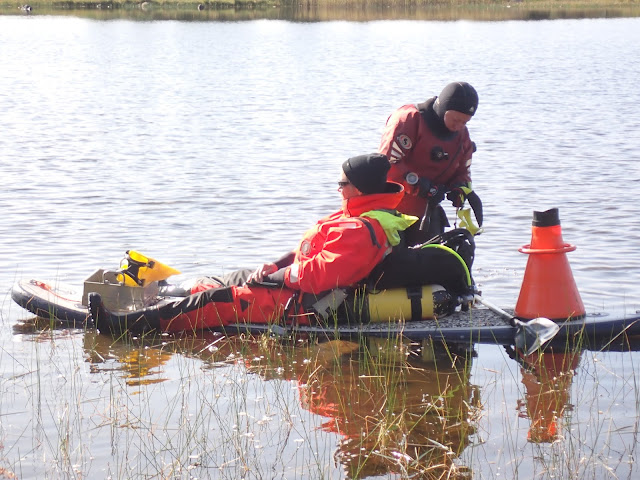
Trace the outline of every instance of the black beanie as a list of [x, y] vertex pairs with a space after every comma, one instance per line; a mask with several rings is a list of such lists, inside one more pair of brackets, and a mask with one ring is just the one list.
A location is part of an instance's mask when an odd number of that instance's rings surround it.
[[452, 110], [473, 116], [477, 110], [478, 104], [478, 95], [475, 89], [469, 83], [463, 82], [452, 82], [444, 88], [435, 102], [433, 108], [439, 117], [443, 118], [446, 111]]
[[365, 194], [383, 193], [386, 188], [387, 176], [390, 166], [388, 159], [384, 154], [374, 153], [371, 154], [361, 155], [350, 158], [342, 164], [342, 168], [349, 181], [360, 191]]

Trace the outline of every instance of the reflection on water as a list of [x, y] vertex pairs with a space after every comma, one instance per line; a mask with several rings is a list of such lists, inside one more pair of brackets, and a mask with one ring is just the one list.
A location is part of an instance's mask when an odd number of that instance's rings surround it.
[[[46, 386], [60, 375], [59, 365], [42, 366], [37, 372], [46, 387], [37, 396], [48, 412], [69, 409], [69, 388], [78, 410], [67, 419], [37, 417], [37, 433], [41, 443], [71, 426], [67, 440], [71, 446], [83, 441], [84, 425], [92, 425], [93, 435], [110, 445], [111, 455], [100, 449], [100, 442], [93, 439], [91, 451], [102, 455], [91, 462], [98, 465], [114, 461], [132, 448], [139, 452], [127, 462], [138, 462], [160, 449], [172, 460], [201, 478], [214, 478], [202, 472], [225, 472], [217, 478], [238, 478], [239, 460], [263, 471], [295, 472], [300, 459], [310, 458], [299, 452], [302, 444], [324, 454], [310, 459], [327, 469], [331, 458], [343, 479], [372, 478], [470, 479], [486, 468], [478, 463], [479, 447], [486, 448], [487, 425], [480, 427], [487, 412], [486, 398], [509, 387], [504, 381], [480, 386], [471, 381], [474, 364], [479, 361], [475, 350], [426, 342], [418, 345], [397, 339], [364, 338], [359, 342], [340, 340], [320, 342], [299, 339], [295, 342], [263, 336], [255, 338], [206, 333], [199, 336], [115, 339], [92, 331], [44, 330], [46, 323], [25, 322], [14, 328], [15, 335], [38, 345], [36, 356], [64, 357], [80, 339], [83, 363], [62, 374], [61, 388], [51, 397]], [[579, 415], [581, 388], [574, 385], [576, 369], [584, 358], [591, 358], [592, 352], [555, 347], [526, 356], [511, 349], [511, 358], [486, 371], [509, 371], [510, 362], [519, 367], [522, 390], [517, 403], [508, 403], [502, 413], [511, 425], [514, 410], [528, 423], [523, 437], [540, 451], [532, 455], [522, 444], [523, 457], [518, 460], [544, 472], [560, 472], [559, 478], [577, 478], [566, 467], [583, 454], [565, 446], [564, 442], [583, 442]], [[619, 376], [606, 372], [582, 374], [583, 381], [594, 376], [605, 385]], [[607, 422], [587, 407], [587, 425]], [[503, 442], [517, 446], [520, 436], [513, 430]], [[619, 389], [606, 385], [614, 403], [621, 401]], [[621, 436], [628, 430], [618, 412]], [[605, 448], [621, 448], [618, 438]], [[612, 432], [601, 426], [609, 444]], [[333, 478], [328, 469], [317, 478]], [[590, 472], [589, 465], [582, 465], [578, 473]], [[591, 403], [602, 402], [588, 392]], [[49, 345], [56, 354], [43, 354]], [[276, 464], [261, 465], [278, 457]], [[548, 444], [551, 454], [542, 448]], [[69, 461], [79, 462], [70, 454]]]
[[121, 372], [127, 386], [139, 386], [162, 382], [168, 379], [162, 375], [162, 368], [170, 358], [172, 354], [161, 349], [143, 345], [139, 348], [132, 348], [132, 345], [124, 342], [119, 342], [105, 335], [99, 335], [94, 332], [87, 332], [84, 336], [87, 357], [86, 361], [90, 363], [90, 373], [103, 373], [109, 371], [116, 371]]
[[95, 375], [117, 370], [129, 386], [147, 385], [167, 380], [162, 368], [174, 354], [202, 360], [213, 375], [216, 369], [231, 364], [244, 366], [249, 373], [257, 374], [266, 381], [296, 381], [300, 405], [306, 410], [323, 418], [318, 429], [339, 437], [334, 459], [341, 464], [346, 478], [368, 478], [391, 473], [408, 475], [412, 478], [470, 478], [470, 469], [455, 462], [470, 442], [481, 408], [478, 388], [469, 383], [472, 352], [451, 350], [440, 344], [412, 345], [397, 339], [365, 339], [360, 343], [339, 340], [290, 345], [263, 338], [224, 337], [214, 334], [172, 340], [166, 337], [158, 342], [141, 342], [137, 347], [131, 344], [131, 339], [118, 341], [106, 336], [85, 332], [86, 357]]
[[[319, 355], [298, 374], [301, 402], [306, 409], [328, 419], [321, 425], [323, 429], [341, 436], [335, 457], [344, 467], [347, 478], [367, 478], [391, 473], [407, 475], [412, 478], [466, 478], [471, 473], [468, 468], [455, 462], [470, 441], [470, 437], [475, 431], [473, 423], [478, 418], [480, 407], [479, 390], [469, 384], [469, 377], [471, 358], [447, 355], [447, 351], [441, 348], [425, 347], [431, 361], [416, 356], [421, 352], [405, 352], [406, 346], [388, 340], [368, 339], [367, 350], [358, 352], [355, 360], [353, 354], [341, 357], [339, 361], [322, 362]], [[334, 350], [334, 345], [322, 344], [319, 348]]]
[[[635, 202], [640, 184], [638, 78], [639, 19], [496, 22], [312, 22], [334, 14], [321, 8], [296, 11], [298, 21], [208, 22], [99, 21], [59, 15], [0, 16], [0, 102], [3, 118], [0, 204], [3, 215], [0, 287], [5, 294], [17, 278], [42, 278], [79, 287], [92, 270], [112, 264], [128, 248], [138, 249], [181, 269], [187, 277], [222, 274], [281, 256], [307, 227], [337, 206], [336, 169], [347, 156], [376, 149], [386, 117], [401, 104], [420, 102], [453, 79], [468, 79], [481, 93], [480, 110], [470, 126], [479, 151], [474, 156], [474, 185], [485, 203], [486, 231], [478, 239], [474, 276], [487, 298], [507, 308], [514, 305], [526, 260], [516, 249], [530, 240], [531, 211], [559, 206], [565, 241], [579, 246], [569, 259], [587, 311], [639, 310], [640, 246]], [[564, 434], [551, 443], [526, 440], [534, 417], [562, 409], [562, 401], [536, 411], [534, 390], [565, 390], [534, 375], [522, 386], [523, 370], [498, 347], [479, 345], [469, 372], [440, 363], [436, 376], [422, 354], [374, 360], [376, 349], [339, 343], [346, 351], [332, 362], [325, 346], [301, 345], [298, 353], [271, 343], [235, 346], [216, 337], [164, 342], [112, 342], [81, 331], [19, 332], [11, 328], [28, 314], [4, 296], [0, 313], [0, 465], [30, 478], [91, 478], [243, 478], [249, 466], [255, 477], [335, 478], [358, 471], [411, 469], [419, 476], [421, 455], [437, 464], [465, 466], [479, 478], [516, 478], [541, 459], [576, 468], [584, 478], [637, 478], [637, 353], [583, 352], [557, 432]], [[345, 17], [361, 20], [394, 12], [356, 10]], [[482, 388], [483, 414], [477, 420], [476, 394], [468, 379]], [[186, 13], [196, 20], [225, 14], [207, 11]], [[111, 12], [85, 11], [97, 19], [110, 19]], [[424, 11], [400, 11], [409, 18], [424, 18]], [[516, 418], [518, 398], [528, 418]], [[542, 467], [537, 478], [551, 478], [551, 470]], [[357, 400], [351, 413], [344, 396]], [[554, 478], [581, 478], [573, 471]], [[490, 10], [478, 4], [478, 16]], [[368, 457], [356, 451], [364, 443]], [[425, 442], [425, 435], [445, 447]]]
[[520, 403], [521, 415], [530, 419], [530, 426], [527, 437], [530, 442], [537, 443], [550, 443], [562, 437], [563, 415], [572, 409], [570, 396], [572, 381], [580, 361], [582, 352], [578, 350], [566, 352], [562, 348], [558, 351], [551, 348], [543, 353], [539, 352], [526, 356], [516, 353], [521, 364], [522, 383], [525, 388], [525, 399]]

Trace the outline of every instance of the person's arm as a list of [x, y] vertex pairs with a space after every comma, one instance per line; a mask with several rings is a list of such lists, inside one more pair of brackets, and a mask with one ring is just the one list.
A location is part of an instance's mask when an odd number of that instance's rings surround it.
[[292, 264], [295, 258], [296, 253], [295, 251], [291, 251], [284, 255], [279, 259], [273, 263], [277, 266], [277, 270], [283, 268]]
[[247, 279], [247, 283], [260, 283], [264, 280], [265, 276], [276, 273], [277, 271], [286, 267], [292, 264], [295, 258], [295, 251], [291, 251], [284, 255], [279, 259], [274, 262], [269, 262], [265, 263], [256, 269]]
[[324, 246], [318, 254], [294, 263], [286, 268], [284, 277], [286, 286], [306, 292], [318, 293], [340, 287], [352, 286], [363, 280], [382, 259], [385, 249], [386, 237], [379, 226], [375, 245], [369, 230], [360, 219], [346, 219], [339, 227], [329, 229]]
[[391, 168], [388, 174], [388, 179], [403, 184], [408, 191], [414, 187], [407, 182], [406, 175], [411, 171], [406, 162], [411, 155], [414, 147], [417, 141], [418, 128], [421, 120], [419, 112], [409, 106], [405, 106], [395, 111], [388, 119], [381, 140], [379, 151], [387, 156], [391, 164]]
[[473, 211], [479, 226], [483, 225], [483, 207], [481, 199], [473, 189], [472, 185], [470, 169], [472, 160], [472, 156], [476, 149], [475, 143], [471, 141], [467, 131], [466, 133], [465, 144], [463, 148], [463, 158], [459, 165], [455, 176], [448, 186], [447, 199], [451, 201], [453, 206], [461, 209], [467, 200]]
[[466, 184], [471, 185], [471, 169], [472, 157], [476, 149], [475, 143], [470, 140], [468, 131], [464, 131], [463, 143], [460, 161], [459, 159], [456, 170], [454, 175], [449, 183], [450, 186], [453, 186]]

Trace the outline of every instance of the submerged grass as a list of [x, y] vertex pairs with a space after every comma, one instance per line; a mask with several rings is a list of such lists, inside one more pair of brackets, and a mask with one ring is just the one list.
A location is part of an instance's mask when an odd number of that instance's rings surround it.
[[[410, 342], [401, 337], [324, 340], [305, 338], [286, 339], [258, 336], [208, 334], [179, 338], [166, 336], [115, 339], [89, 331], [22, 332], [34, 347], [25, 372], [2, 381], [0, 447], [0, 466], [20, 477], [48, 478], [386, 478], [461, 479], [530, 477], [532, 471], [540, 478], [600, 478], [609, 470], [622, 477], [636, 451], [640, 406], [635, 366], [610, 369], [599, 358], [602, 354], [557, 346], [544, 353], [503, 359], [496, 367], [480, 362], [473, 347], [447, 346], [437, 342]], [[634, 408], [616, 417], [615, 400], [602, 397], [603, 387], [617, 402]], [[21, 425], [5, 421], [24, 411]], [[499, 459], [495, 470], [484, 458]], [[514, 417], [515, 397], [520, 404]]]
[[[399, 339], [377, 339], [288, 342], [266, 336], [202, 337], [139, 339], [127, 337], [118, 340], [88, 332], [38, 334], [34, 339], [34, 371], [39, 381], [25, 389], [33, 410], [37, 444], [31, 455], [11, 462], [4, 454], [0, 459], [16, 472], [37, 469], [31, 462], [32, 456], [46, 459], [43, 478], [58, 478], [107, 474], [111, 478], [154, 476], [161, 478], [239, 478], [252, 471], [252, 478], [272, 478], [274, 468], [292, 474], [291, 478], [335, 478], [336, 467], [347, 479], [392, 473], [407, 478], [419, 475], [423, 478], [462, 478], [455, 462], [474, 428], [469, 425], [468, 377], [470, 364], [466, 360], [455, 366], [449, 354], [421, 354], [422, 348]], [[437, 355], [443, 362], [440, 372], [434, 368]], [[59, 372], [59, 382], [52, 378], [52, 369]]]

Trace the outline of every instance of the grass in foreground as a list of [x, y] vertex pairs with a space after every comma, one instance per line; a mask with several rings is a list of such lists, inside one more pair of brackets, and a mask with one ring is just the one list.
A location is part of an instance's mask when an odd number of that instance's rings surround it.
[[[453, 350], [428, 342], [415, 344], [396, 337], [319, 342], [303, 339], [288, 341], [267, 337], [205, 335], [180, 338], [165, 336], [141, 339], [126, 337], [118, 340], [89, 331], [23, 331], [19, 333], [34, 350], [17, 365], [13, 377], [2, 379], [0, 466], [22, 478], [35, 471], [38, 478], [241, 478], [251, 471], [254, 478], [273, 478], [274, 473], [291, 478], [319, 479], [332, 478], [380, 478], [469, 479], [479, 473], [485, 478], [518, 477], [518, 472], [536, 473], [537, 478], [602, 478], [600, 474], [612, 469], [621, 475], [634, 466], [623, 459], [632, 457], [637, 443], [628, 437], [634, 427], [633, 411], [617, 411], [619, 404], [638, 405], [637, 371], [615, 366], [615, 356], [599, 362], [599, 352], [551, 351], [514, 362], [517, 357], [471, 366], [480, 360], [469, 347]], [[494, 468], [481, 460], [495, 457], [494, 447], [504, 456]], [[612, 398], [602, 397], [603, 388]]]

